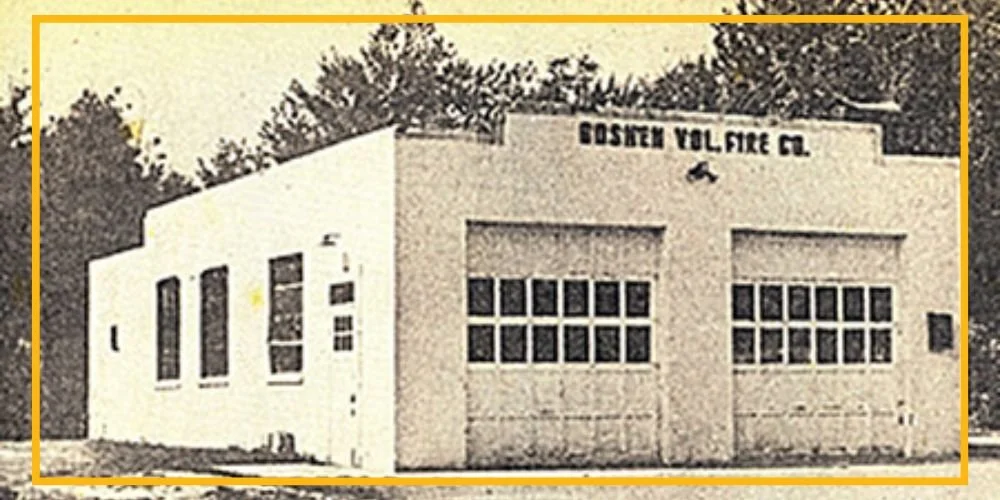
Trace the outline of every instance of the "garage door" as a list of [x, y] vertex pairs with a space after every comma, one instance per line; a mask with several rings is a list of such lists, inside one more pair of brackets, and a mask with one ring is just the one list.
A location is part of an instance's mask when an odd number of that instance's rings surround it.
[[490, 224], [470, 224], [468, 229], [467, 346], [468, 361], [466, 446], [469, 467], [501, 467], [651, 464], [659, 461], [658, 429], [661, 412], [659, 377], [654, 365], [655, 296], [662, 230], [639, 228], [609, 228]]
[[733, 246], [733, 283], [731, 287], [732, 350], [734, 373], [735, 446], [738, 455], [758, 455], [828, 453], [854, 453], [865, 450], [898, 451], [904, 447], [906, 435], [900, 420], [905, 395], [898, 364], [896, 319], [899, 239], [891, 237], [756, 233], [734, 233]]

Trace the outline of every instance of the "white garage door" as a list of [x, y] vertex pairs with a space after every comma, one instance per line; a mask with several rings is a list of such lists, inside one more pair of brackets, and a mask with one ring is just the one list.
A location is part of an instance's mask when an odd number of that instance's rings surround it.
[[733, 282], [731, 286], [732, 354], [734, 373], [735, 446], [738, 455], [880, 452], [897, 452], [904, 446], [905, 428], [899, 420], [905, 397], [898, 364], [896, 319], [899, 239], [890, 237], [856, 237], [799, 234], [735, 233], [733, 240]]
[[658, 462], [659, 452], [657, 433], [661, 411], [657, 373], [654, 369], [655, 295], [662, 231], [653, 229], [598, 228], [470, 224], [468, 235], [467, 346], [468, 360], [467, 411], [467, 454], [469, 467], [568, 466], [602, 464], [649, 464]]

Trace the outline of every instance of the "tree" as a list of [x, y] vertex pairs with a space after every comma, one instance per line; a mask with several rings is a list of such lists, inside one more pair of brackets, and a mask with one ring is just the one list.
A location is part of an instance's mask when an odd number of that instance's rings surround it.
[[[959, 39], [957, 25], [877, 24], [734, 24], [715, 24], [716, 61], [724, 89], [721, 105], [723, 111], [760, 115], [775, 115], [787, 118], [846, 119], [877, 122], [884, 125], [884, 148], [887, 153], [956, 155], [958, 151], [959, 71]], [[735, 3], [738, 14], [880, 14], [951, 13], [960, 11], [955, 2], [931, 0], [867, 0], [820, 2], [800, 2], [792, 0], [764, 0], [750, 4], [745, 0]]]
[[719, 112], [724, 90], [719, 71], [714, 60], [710, 60], [706, 55], [700, 55], [695, 62], [684, 61], [672, 67], [654, 81], [652, 86], [649, 90], [649, 106], [660, 109], [674, 109], [686, 111], [709, 112]]
[[220, 139], [217, 144], [215, 154], [207, 161], [198, 157], [198, 168], [196, 175], [205, 187], [209, 188], [235, 179], [267, 167], [274, 161], [265, 149], [259, 144], [252, 148], [245, 138], [239, 141], [228, 139]]
[[29, 109], [29, 88], [20, 86], [10, 88], [10, 96], [0, 109], [0, 176], [4, 181], [4, 189], [0, 190], [0, 251], [0, 368], [0, 418], [0, 439], [24, 439], [30, 434], [30, 350], [30, 175], [31, 171]]

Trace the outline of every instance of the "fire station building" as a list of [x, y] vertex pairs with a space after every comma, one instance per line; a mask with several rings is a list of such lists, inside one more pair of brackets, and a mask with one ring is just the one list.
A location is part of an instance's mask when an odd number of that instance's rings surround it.
[[921, 455], [957, 452], [959, 446], [960, 170], [957, 158], [883, 156], [877, 125], [677, 113], [645, 115], [618, 113], [599, 116], [513, 114], [490, 140], [460, 133], [376, 131], [148, 211], [141, 246], [90, 263], [89, 400], [91, 437], [196, 446], [256, 446], [270, 442], [338, 464], [385, 474], [403, 470], [684, 464], [763, 455], [890, 453]]

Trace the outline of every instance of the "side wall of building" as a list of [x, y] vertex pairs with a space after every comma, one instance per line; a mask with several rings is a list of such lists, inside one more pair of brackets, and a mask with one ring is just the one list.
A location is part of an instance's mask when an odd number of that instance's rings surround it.
[[[391, 131], [382, 131], [329, 148], [158, 208], [147, 214], [144, 247], [91, 264], [91, 402], [92, 436], [195, 446], [260, 446], [270, 433], [285, 432], [293, 434], [298, 451], [340, 461], [349, 452], [330, 449], [336, 435], [353, 432], [363, 467], [386, 472], [393, 464], [394, 277], [394, 139]], [[273, 376], [269, 358], [270, 258], [302, 253], [303, 271], [302, 372]], [[228, 375], [207, 379], [201, 375], [200, 276], [205, 270], [226, 265], [228, 277]], [[365, 295], [357, 304], [355, 323], [363, 329], [354, 346], [360, 381], [342, 364], [332, 364], [332, 319], [328, 286], [352, 275]], [[180, 377], [175, 381], [157, 381], [156, 282], [174, 276], [180, 283]], [[111, 324], [119, 329], [120, 352], [109, 351], [106, 341]], [[334, 413], [339, 404], [353, 399], [358, 390], [357, 405], [347, 416]], [[352, 271], [343, 273], [345, 248]]]
[[[476, 222], [546, 226], [645, 227], [663, 229], [661, 277], [655, 288], [653, 360], [661, 395], [658, 437], [661, 460], [673, 463], [730, 459], [737, 453], [734, 417], [740, 404], [755, 404], [751, 388], [777, 375], [783, 383], [818, 388], [826, 400], [845, 407], [866, 404], [868, 397], [901, 403], [916, 417], [911, 439], [915, 453], [957, 450], [958, 411], [940, 402], [958, 398], [958, 367], [953, 356], [928, 353], [926, 314], [933, 310], [958, 315], [958, 162], [884, 160], [879, 152], [880, 136], [874, 127], [843, 124], [780, 124], [750, 120], [677, 122], [689, 128], [767, 130], [775, 137], [784, 132], [806, 138], [810, 156], [707, 153], [689, 150], [607, 147], [580, 144], [576, 117], [512, 117], [505, 144], [489, 146], [454, 141], [402, 140], [399, 145], [397, 246], [398, 316], [397, 464], [403, 468], [447, 468], [467, 466], [471, 378], [476, 372], [467, 361], [467, 224]], [[895, 347], [896, 356], [890, 367], [842, 367], [825, 371], [818, 386], [795, 382], [816, 377], [819, 369], [781, 366], [740, 375], [732, 359], [730, 287], [734, 281], [733, 234], [747, 231], [763, 234], [822, 236], [837, 243], [865, 237], [899, 241]], [[888, 394], [866, 395], [864, 387], [874, 370], [887, 373]], [[684, 175], [700, 161], [707, 161], [718, 182], [691, 180]], [[776, 393], [784, 416], [798, 404], [798, 392]], [[673, 141], [673, 123], [667, 123], [667, 141]], [[497, 367], [504, 379], [517, 375]], [[788, 425], [767, 432], [789, 433]], [[836, 255], [838, 243], [826, 250]]]

